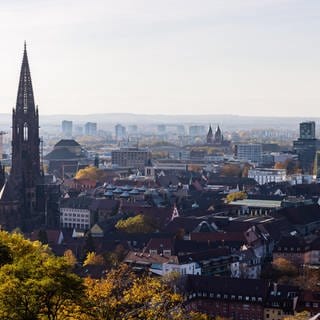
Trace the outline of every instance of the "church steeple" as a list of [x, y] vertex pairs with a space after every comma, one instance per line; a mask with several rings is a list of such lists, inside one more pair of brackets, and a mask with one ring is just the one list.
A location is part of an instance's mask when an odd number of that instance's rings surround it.
[[215, 134], [215, 139], [214, 137], [215, 143], [221, 143], [223, 140], [223, 138], [221, 130], [218, 124]]
[[30, 70], [27, 53], [26, 44], [24, 42], [24, 48], [17, 95], [16, 106], [13, 110], [12, 117], [12, 163], [9, 177], [0, 193], [0, 223], [10, 229], [18, 226], [22, 228], [33, 228], [36, 221], [40, 221], [43, 217], [37, 214], [37, 186], [41, 177], [40, 170], [40, 155], [39, 122], [38, 111], [35, 106]]
[[34, 189], [40, 176], [40, 161], [39, 146], [40, 142], [39, 137], [39, 127], [38, 112], [35, 106], [31, 76], [26, 47], [26, 43], [24, 43], [24, 49], [17, 95], [16, 107], [13, 111], [12, 126], [12, 166], [10, 176], [10, 180], [23, 188], [21, 196], [24, 197], [27, 190], [29, 195], [32, 193], [30, 189]]
[[26, 42], [24, 42], [24, 48], [22, 64], [21, 68], [20, 75], [18, 90], [16, 105], [16, 112], [29, 113], [35, 113], [35, 107], [33, 90], [29, 65], [26, 46]]
[[209, 127], [209, 130], [207, 134], [207, 144], [212, 144], [213, 142], [213, 134], [211, 124]]

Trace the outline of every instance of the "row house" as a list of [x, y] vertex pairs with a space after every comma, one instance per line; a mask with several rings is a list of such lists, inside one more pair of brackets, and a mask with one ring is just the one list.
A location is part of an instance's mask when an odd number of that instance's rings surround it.
[[221, 317], [236, 320], [278, 320], [282, 319], [287, 315], [291, 315], [295, 313], [299, 292], [297, 287], [277, 285], [271, 284], [265, 280], [257, 279], [242, 279], [218, 277], [211, 277], [190, 275], [184, 278], [185, 282], [183, 289], [186, 307], [191, 311], [200, 311], [214, 317]]
[[252, 248], [248, 248], [244, 245], [239, 252], [234, 253], [237, 258], [231, 265], [231, 277], [236, 278], [258, 279], [260, 277], [261, 271], [261, 258], [256, 256], [255, 252]]
[[309, 263], [309, 254], [311, 247], [302, 237], [292, 236], [281, 237], [280, 241], [275, 245], [273, 253], [273, 260], [280, 258], [283, 258], [298, 266]]
[[320, 237], [318, 237], [312, 241], [307, 241], [303, 238], [298, 236], [285, 236], [287, 237], [282, 237], [275, 247], [273, 254], [273, 259], [283, 258], [289, 261], [298, 266], [305, 264], [312, 265], [320, 265]]

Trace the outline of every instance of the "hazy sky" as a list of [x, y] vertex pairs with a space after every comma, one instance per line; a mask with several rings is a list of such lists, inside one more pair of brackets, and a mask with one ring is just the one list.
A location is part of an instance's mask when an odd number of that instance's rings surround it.
[[0, 112], [10, 112], [15, 103], [24, 40], [26, 39], [36, 101], [42, 114], [123, 112], [157, 114], [227, 114], [301, 116], [320, 116], [320, 0], [97, 0], [0, 0]]

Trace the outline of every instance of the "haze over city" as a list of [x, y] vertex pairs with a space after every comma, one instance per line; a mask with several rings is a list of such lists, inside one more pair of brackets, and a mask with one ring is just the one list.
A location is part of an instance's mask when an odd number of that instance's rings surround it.
[[2, 113], [10, 113], [16, 101], [16, 90], [24, 39], [27, 43], [34, 86], [36, 90], [35, 100], [42, 114], [134, 113], [141, 114], [226, 114], [260, 116], [319, 116], [318, 107], [320, 100], [318, 85], [320, 81], [319, 47], [319, 1], [304, 1], [268, 0], [192, 1], [188, 0], [164, 1], [105, 1], [96, 0], [88, 1], [47, 1], [33, 0], [25, 2], [15, 0], [0, 3], [1, 38], [3, 49], [0, 53], [1, 64], [0, 83], [1, 88], [0, 105]]

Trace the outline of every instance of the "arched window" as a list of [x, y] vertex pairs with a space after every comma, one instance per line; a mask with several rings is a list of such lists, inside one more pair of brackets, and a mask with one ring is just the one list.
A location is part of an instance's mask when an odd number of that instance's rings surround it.
[[28, 127], [27, 123], [24, 123], [24, 129], [23, 133], [24, 141], [27, 141], [28, 139]]

